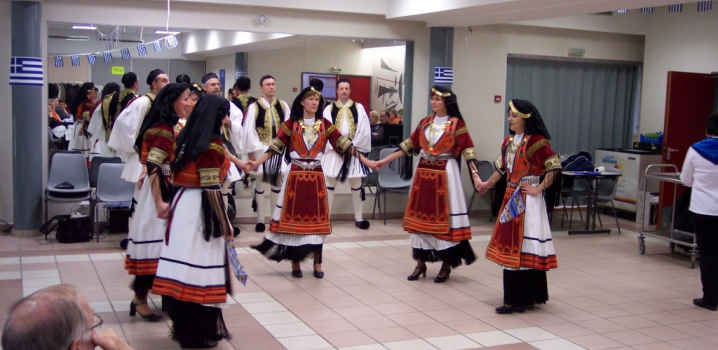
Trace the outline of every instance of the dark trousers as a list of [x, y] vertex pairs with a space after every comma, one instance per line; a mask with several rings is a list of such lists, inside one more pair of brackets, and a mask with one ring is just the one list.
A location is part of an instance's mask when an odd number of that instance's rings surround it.
[[545, 304], [548, 300], [548, 293], [546, 271], [532, 270], [511, 270], [503, 269], [503, 275], [504, 297], [504, 304], [514, 306], [532, 306], [535, 304]]
[[695, 232], [698, 249], [700, 257], [700, 268], [701, 280], [703, 287], [703, 299], [705, 303], [713, 306], [718, 305], [718, 216], [714, 216], [698, 214], [691, 212], [692, 221]]

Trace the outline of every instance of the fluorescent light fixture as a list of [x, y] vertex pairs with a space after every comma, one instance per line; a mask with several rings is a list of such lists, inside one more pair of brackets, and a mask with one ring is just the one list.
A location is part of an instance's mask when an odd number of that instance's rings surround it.
[[72, 29], [89, 30], [96, 30], [97, 28], [93, 25], [74, 25], [73, 24]]
[[49, 35], [48, 37], [52, 39], [59, 39], [77, 41], [89, 41], [89, 37], [87, 36], [61, 36]]
[[156, 29], [155, 34], [172, 35], [176, 35], [180, 33], [179, 31], [169, 31], [157, 30]]

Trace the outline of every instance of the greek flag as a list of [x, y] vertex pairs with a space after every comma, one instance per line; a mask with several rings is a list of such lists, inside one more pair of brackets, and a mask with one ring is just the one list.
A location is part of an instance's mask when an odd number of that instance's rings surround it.
[[121, 50], [121, 55], [123, 60], [131, 59], [131, 55], [129, 49], [130, 48], [125, 48]]
[[442, 84], [449, 85], [453, 84], [453, 67], [434, 67], [434, 80], [435, 84]]
[[93, 53], [89, 54], [87, 54], [87, 58], [89, 65], [94, 65], [96, 62], [96, 55]]
[[9, 84], [14, 85], [43, 86], [43, 72], [42, 59], [34, 57], [11, 57], [10, 67]]
[[72, 55], [70, 56], [71, 60], [71, 64], [73, 67], [80, 66], [80, 60], [79, 55], [75, 54], [77, 55]]
[[697, 12], [701, 12], [710, 11], [712, 10], [712, 2], [714, 1], [699, 1], [697, 7]]
[[682, 12], [683, 5], [681, 4], [676, 4], [672, 5], [669, 5], [669, 13]]
[[103, 58], [105, 63], [107, 63], [112, 62], [113, 59], [111, 51], [104, 51], [103, 54]]
[[147, 50], [144, 44], [141, 44], [137, 46], [138, 55], [141, 56], [143, 56], [147, 55]]
[[641, 13], [653, 13], [654, 9], [654, 7], [645, 7], [641, 9]]
[[525, 211], [525, 204], [523, 200], [522, 193], [520, 187], [517, 187], [509, 200], [508, 200], [504, 209], [500, 215], [500, 223], [505, 223], [510, 221], [517, 217]]
[[153, 42], [152, 43], [153, 47], [155, 52], [161, 51], [162, 50], [162, 46], [160, 42], [159, 41], [155, 41]]
[[172, 36], [168, 36], [166, 39], [166, 46], [169, 48], [174, 48], [178, 46], [178, 42], [177, 38], [173, 35]]
[[228, 255], [228, 259], [230, 264], [231, 265], [237, 279], [239, 281], [245, 286], [248, 278], [248, 274], [244, 271], [243, 266], [239, 260], [235, 248], [234, 244], [234, 240], [230, 241], [232, 242], [225, 241], [225, 244]]
[[63, 67], [64, 65], [63, 57], [61, 56], [55, 56], [55, 67]]

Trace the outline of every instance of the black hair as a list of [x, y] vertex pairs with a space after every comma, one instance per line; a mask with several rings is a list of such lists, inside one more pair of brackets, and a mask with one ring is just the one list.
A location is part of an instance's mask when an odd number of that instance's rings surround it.
[[351, 88], [351, 82], [346, 78], [342, 78], [337, 81], [337, 88], [339, 84], [343, 83], [347, 83]]
[[154, 69], [156, 70], [152, 70], [148, 75], [146, 81], [147, 85], [148, 85], [151, 87], [153, 83], [157, 78], [158, 76], [162, 74], [166, 74], [163, 70], [159, 69]]
[[86, 82], [81, 85], [78, 93], [72, 102], [70, 108], [73, 117], [77, 112], [78, 107], [87, 99], [87, 95], [90, 91], [94, 90], [94, 82]]
[[718, 136], [718, 112], [715, 112], [708, 116], [706, 126], [706, 133], [710, 136]]
[[[321, 99], [321, 95], [315, 88], [310, 86], [303, 89], [297, 96], [293, 102], [291, 109], [290, 119], [294, 121], [298, 121], [303, 119], [304, 113], [304, 108], [301, 103], [307, 94], [313, 94], [317, 96]], [[323, 117], [323, 111], [321, 108], [317, 108], [315, 115], [317, 122], [321, 121]]]
[[204, 84], [208, 81], [212, 79], [219, 79], [216, 73], [212, 72], [209, 72], [202, 77], [202, 84]]
[[309, 81], [309, 86], [311, 86], [315, 88], [317, 90], [321, 92], [323, 90], [324, 84], [322, 80], [315, 78], [314, 78]]
[[208, 148], [210, 143], [215, 139], [221, 137], [221, 128], [223, 119], [229, 115], [230, 106], [230, 102], [223, 98], [213, 94], [207, 94], [200, 98], [188, 119], [187, 123], [178, 136], [176, 141], [175, 156], [175, 162], [172, 166], [172, 171], [179, 171], [189, 162], [195, 160], [198, 155], [204, 153]]
[[247, 91], [249, 90], [251, 85], [251, 81], [249, 77], [245, 76], [239, 76], [241, 77], [237, 78], [235, 86], [236, 86], [239, 91]]
[[102, 90], [101, 97], [103, 99], [107, 96], [114, 93], [118, 92], [122, 89], [121, 88], [118, 83], [110, 82], [104, 86]]
[[[446, 110], [448, 116], [453, 116], [458, 118], [463, 121], [463, 117], [460, 111], [458, 104], [458, 98], [456, 94], [449, 88], [445, 86], [439, 85], [434, 85], [430, 93], [430, 97], [434, 94], [439, 95], [443, 99]], [[399, 117], [395, 109], [390, 110], [395, 113]], [[447, 96], [441, 96], [446, 94], [450, 94]]]
[[185, 74], [180, 74], [176, 76], [176, 83], [180, 83], [191, 84], [191, 80], [189, 76]]
[[136, 83], [138, 79], [137, 75], [133, 72], [128, 72], [123, 75], [121, 81], [124, 87], [128, 89], [133, 88]]
[[166, 124], [171, 127], [177, 124], [179, 117], [177, 113], [174, 109], [174, 103], [188, 88], [187, 84], [179, 83], [171, 83], [164, 86], [162, 90], [157, 95], [152, 103], [150, 110], [144, 118], [135, 141], [135, 150], [140, 154], [146, 131], [155, 126], [162, 124]]
[[195, 83], [189, 83], [188, 86], [190, 95], [195, 94], [201, 97], [204, 95], [204, 91], [202, 87], [199, 84]]
[[269, 75], [265, 75], [260, 78], [260, 87], [263, 85], [263, 81], [268, 79], [272, 79], [276, 81], [276, 80], [273, 76]]
[[[523, 119], [525, 122], [524, 133], [529, 135], [540, 134], [550, 141], [551, 137], [549, 132], [544, 123], [540, 113], [534, 105], [529, 100], [512, 99], [511, 102], [518, 111], [522, 113], [532, 115], [528, 118]], [[510, 130], [510, 134], [514, 136], [515, 132]], [[509, 106], [509, 112], [511, 109]]]

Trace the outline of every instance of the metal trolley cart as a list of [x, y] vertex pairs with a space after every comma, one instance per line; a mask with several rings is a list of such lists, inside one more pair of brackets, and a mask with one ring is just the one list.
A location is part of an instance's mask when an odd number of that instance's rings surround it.
[[[673, 228], [675, 220], [675, 209], [671, 214], [670, 228], [650, 227], [646, 227], [646, 219], [642, 220], [641, 227], [638, 239], [639, 241], [639, 253], [644, 255], [646, 247], [645, 242], [645, 237], [655, 238], [667, 241], [671, 243], [671, 251], [674, 251], [676, 245], [683, 246], [690, 250], [691, 260], [691, 268], [695, 267], [697, 252], [695, 234]], [[673, 208], [675, 208], [675, 204], [678, 185], [683, 184], [680, 180], [680, 174], [677, 167], [672, 164], [654, 164], [648, 166], [645, 170], [644, 174], [643, 193], [645, 205], [650, 205], [648, 202], [648, 181], [654, 180], [664, 182], [673, 183]], [[678, 239], [678, 236], [687, 236], [692, 237], [692, 243]]]

